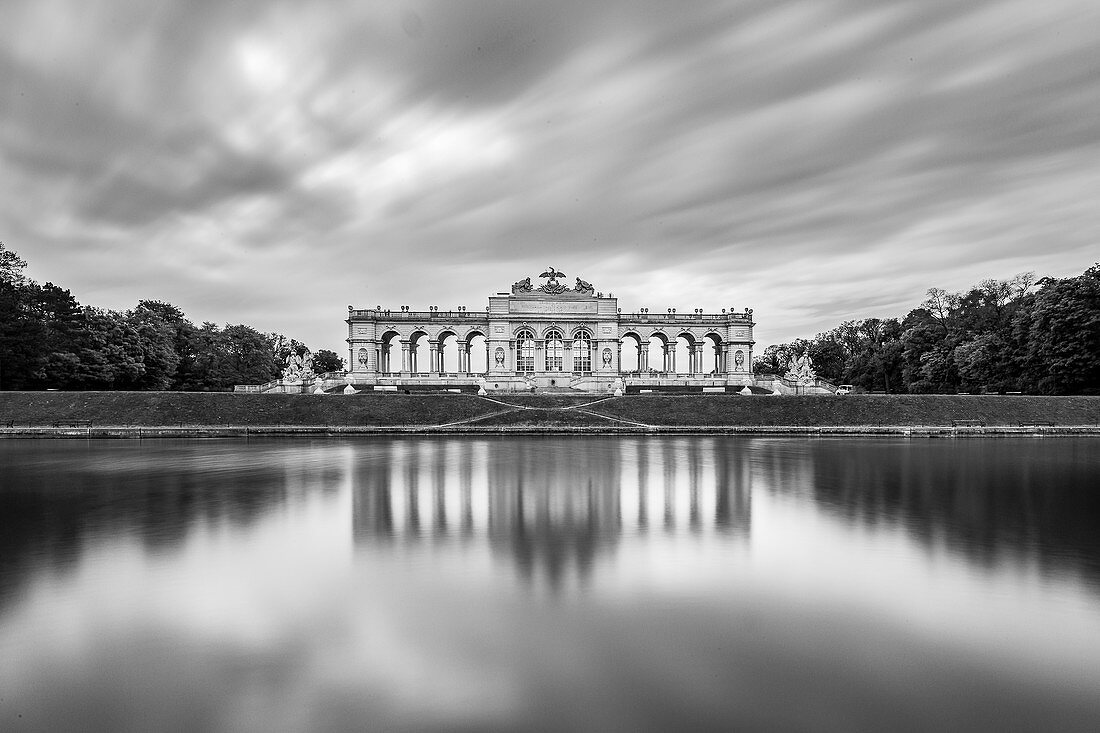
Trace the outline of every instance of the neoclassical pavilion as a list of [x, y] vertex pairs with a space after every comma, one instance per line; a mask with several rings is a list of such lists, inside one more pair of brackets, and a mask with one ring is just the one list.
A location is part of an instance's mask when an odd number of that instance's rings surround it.
[[423, 312], [408, 308], [367, 310], [348, 307], [349, 381], [362, 385], [396, 385], [451, 381], [482, 384], [487, 390], [527, 390], [533, 387], [605, 391], [619, 379], [638, 385], [685, 384], [713, 387], [752, 384], [753, 310], [680, 313], [671, 308], [662, 313], [643, 308], [623, 314], [616, 298], [594, 290], [591, 284], [577, 277], [572, 289], [562, 282], [563, 273], [551, 267], [539, 277], [546, 281], [535, 287], [529, 277], [513, 284], [510, 291], [490, 295], [484, 312], [465, 309], [442, 310], [436, 305]]

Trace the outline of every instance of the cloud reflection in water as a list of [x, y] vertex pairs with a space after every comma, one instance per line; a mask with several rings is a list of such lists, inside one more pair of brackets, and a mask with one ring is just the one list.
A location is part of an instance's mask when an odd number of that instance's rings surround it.
[[0, 609], [0, 728], [276, 730], [374, 728], [387, 730], [784, 727], [843, 730], [909, 727], [1028, 728], [1056, 718], [1064, 729], [1082, 728], [1100, 712], [1087, 682], [1100, 675], [1100, 613], [1092, 453], [1073, 440], [940, 442], [640, 437], [632, 438], [442, 438], [174, 443], [0, 443], [5, 468], [0, 496], [4, 604]]

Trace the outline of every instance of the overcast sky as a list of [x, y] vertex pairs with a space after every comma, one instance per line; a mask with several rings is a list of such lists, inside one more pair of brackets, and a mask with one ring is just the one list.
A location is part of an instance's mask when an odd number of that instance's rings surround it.
[[29, 276], [68, 287], [82, 303], [126, 310], [145, 298], [171, 301], [196, 322], [245, 323], [344, 353], [346, 307], [485, 308], [486, 296], [552, 265], [619, 297], [622, 310], [755, 308], [758, 347], [818, 333], [853, 318], [903, 316], [933, 286], [959, 291], [986, 277], [1078, 275], [1100, 256], [1100, 4], [1093, 0], [782, 0], [703, 2], [573, 0], [389, 2], [379, 1], [0, 0], [0, 239], [30, 262]]

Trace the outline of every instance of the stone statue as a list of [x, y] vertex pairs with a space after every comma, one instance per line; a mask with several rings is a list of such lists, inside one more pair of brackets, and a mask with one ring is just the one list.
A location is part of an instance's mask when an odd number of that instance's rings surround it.
[[548, 282], [541, 285], [538, 289], [539, 291], [554, 295], [562, 293], [569, 289], [565, 285], [558, 282], [558, 278], [565, 277], [565, 272], [557, 271], [554, 267], [550, 267], [538, 277], [545, 278], [549, 278]]
[[286, 364], [281, 376], [282, 381], [287, 382], [301, 383], [314, 380], [315, 375], [312, 369], [312, 355], [307, 349], [302, 356], [292, 352], [288, 354], [285, 360]]
[[512, 285], [512, 292], [513, 294], [532, 291], [532, 285], [530, 277], [529, 277], [517, 282]]
[[555, 268], [551, 266], [544, 273], [540, 274], [539, 278], [549, 278], [549, 284], [553, 285], [557, 285], [557, 279], [560, 278], [565, 277], [565, 273], [560, 271], [555, 270]]
[[595, 292], [593, 287], [590, 283], [583, 280], [578, 277], [576, 280], [575, 291], [584, 294], [591, 295]]
[[808, 354], [804, 354], [793, 360], [784, 378], [802, 385], [806, 385], [813, 384], [816, 380], [817, 376], [813, 369], [812, 363]]

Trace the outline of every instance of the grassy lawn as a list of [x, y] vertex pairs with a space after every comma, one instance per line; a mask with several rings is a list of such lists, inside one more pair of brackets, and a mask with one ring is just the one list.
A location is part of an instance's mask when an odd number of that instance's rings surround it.
[[[364, 393], [356, 395], [304, 395], [217, 393], [121, 392], [4, 392], [0, 394], [0, 421], [12, 420], [17, 427], [48, 426], [64, 420], [91, 420], [95, 426], [367, 426], [436, 425], [467, 421], [470, 427], [507, 425], [608, 427], [622, 424], [562, 408], [594, 402], [600, 397], [564, 395], [500, 395], [485, 399], [470, 395]], [[1021, 423], [1052, 422], [1060, 426], [1100, 425], [1100, 397], [859, 395], [855, 396], [776, 397], [717, 394], [713, 395], [634, 395], [603, 400], [585, 410], [649, 425], [675, 426], [950, 426], [954, 420], [980, 420], [990, 426], [1015, 426]], [[499, 414], [508, 407], [498, 403], [532, 408]]]
[[298, 425], [319, 426], [366, 426], [431, 425], [487, 414], [502, 409], [497, 405], [470, 395], [406, 395], [400, 394], [306, 395], [223, 393], [113, 392], [61, 392], [25, 393], [0, 393], [0, 420], [12, 419], [17, 426], [48, 426], [59, 420], [88, 419], [96, 425], [129, 426], [198, 426], [205, 425], [260, 426]]
[[771, 426], [902, 425], [951, 425], [954, 420], [980, 420], [991, 426], [1011, 426], [1029, 422], [1048, 421], [1061, 425], [1096, 425], [1100, 420], [1100, 397], [904, 395], [794, 396], [770, 396], [704, 395], [682, 396], [643, 395], [621, 398], [595, 405], [593, 411], [641, 422], [674, 426], [721, 425]]

